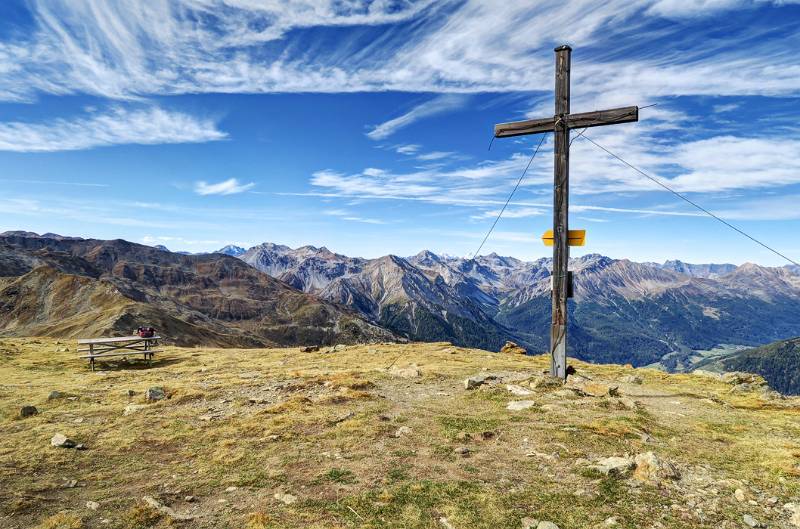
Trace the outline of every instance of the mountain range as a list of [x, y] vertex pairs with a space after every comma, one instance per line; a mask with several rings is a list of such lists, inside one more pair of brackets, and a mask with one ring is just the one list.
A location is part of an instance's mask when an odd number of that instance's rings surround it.
[[[791, 267], [773, 268], [749, 264], [690, 264], [677, 261], [639, 263], [592, 254], [570, 260], [570, 267], [575, 276], [575, 297], [570, 302], [570, 351], [581, 359], [605, 362], [628, 362], [638, 365], [658, 363], [673, 371], [687, 368], [695, 350], [726, 344], [753, 346], [800, 334], [800, 273]], [[549, 335], [551, 259], [545, 258], [530, 262], [491, 254], [470, 259], [437, 255], [427, 250], [410, 257], [387, 256], [372, 260], [337, 254], [323, 247], [305, 246], [295, 249], [266, 242], [249, 249], [239, 257], [256, 268], [295, 287], [328, 300], [353, 307], [371, 321], [413, 340], [448, 340], [454, 343], [496, 350], [506, 339], [515, 340], [536, 351], [546, 350]]]
[[362, 317], [357, 312], [296, 289], [253, 268], [237, 258], [219, 254], [186, 255], [120, 240], [107, 241], [64, 237], [51, 234], [40, 236], [26, 232], [7, 232], [0, 235], [0, 335], [78, 337], [128, 334], [141, 324], [154, 326], [172, 342], [181, 345], [253, 346], [349, 343], [395, 340], [396, 336]]
[[[0, 233], [0, 334], [71, 336], [127, 332], [139, 323], [150, 323], [183, 345], [206, 343], [220, 345], [301, 344], [391, 340], [444, 341], [496, 351], [507, 340], [516, 341], [535, 353], [547, 350], [550, 318], [550, 258], [529, 262], [493, 254], [469, 258], [438, 255], [427, 250], [406, 258], [392, 255], [371, 259], [341, 255], [323, 247], [305, 246], [296, 249], [267, 242], [247, 249], [230, 245], [212, 254], [188, 255], [119, 240], [107, 241], [25, 232]], [[569, 354], [589, 361], [630, 363], [638, 366], [656, 364], [671, 370], [689, 370], [697, 360], [697, 352], [721, 345], [757, 346], [800, 334], [800, 272], [792, 267], [774, 268], [748, 264], [639, 263], [592, 254], [570, 260], [575, 279], [574, 298], [570, 300]]]

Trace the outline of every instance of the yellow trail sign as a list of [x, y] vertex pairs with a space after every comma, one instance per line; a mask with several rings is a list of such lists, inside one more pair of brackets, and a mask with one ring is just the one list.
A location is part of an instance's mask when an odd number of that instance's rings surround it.
[[[585, 240], [586, 230], [568, 230], [568, 246], [585, 246]], [[554, 240], [553, 229], [546, 231], [542, 236], [542, 240], [545, 246], [554, 246]]]

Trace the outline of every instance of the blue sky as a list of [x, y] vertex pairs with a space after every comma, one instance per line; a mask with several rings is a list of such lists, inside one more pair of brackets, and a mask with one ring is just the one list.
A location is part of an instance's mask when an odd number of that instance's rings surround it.
[[[553, 47], [566, 42], [573, 46], [572, 111], [585, 111], [625, 105], [657, 105], [640, 111], [640, 122], [592, 129], [585, 133], [699, 203], [794, 258], [800, 258], [800, 9], [797, 1], [681, 0], [617, 1], [406, 1], [130, 0], [8, 0], [0, 6], [0, 227], [161, 244], [175, 250], [209, 251], [230, 243], [248, 246], [265, 240], [295, 246], [312, 244], [355, 256], [410, 255], [424, 249], [469, 257], [475, 251], [526, 164], [540, 137], [500, 139], [487, 151], [494, 123], [552, 115]], [[578, 137], [571, 146], [571, 227], [588, 229], [587, 247], [573, 249], [573, 254], [598, 253], [637, 260], [785, 264], [779, 258], [701, 214]], [[531, 260], [551, 253], [538, 239], [552, 221], [552, 143], [549, 137], [482, 253], [496, 252]]]

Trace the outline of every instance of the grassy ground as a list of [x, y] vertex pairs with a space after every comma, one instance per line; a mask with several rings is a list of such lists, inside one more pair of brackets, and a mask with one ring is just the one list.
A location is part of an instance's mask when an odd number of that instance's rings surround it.
[[[512, 396], [503, 381], [467, 391], [462, 380], [478, 373], [500, 373], [524, 387], [546, 368], [546, 358], [502, 355], [438, 344], [352, 346], [340, 351], [301, 353], [297, 349], [239, 350], [168, 348], [150, 368], [135, 362], [107, 364], [93, 374], [77, 359], [73, 344], [44, 339], [0, 339], [0, 528], [122, 528], [177, 527], [220, 528], [520, 528], [524, 517], [555, 522], [562, 529], [612, 526], [628, 528], [741, 527], [746, 514], [771, 527], [791, 527], [783, 504], [800, 498], [800, 405], [797, 401], [767, 399], [759, 392], [731, 392], [731, 385], [696, 375], [670, 375], [654, 370], [575, 363], [579, 374], [620, 389], [622, 398], [582, 396], [560, 387], [534, 389], [531, 396]], [[589, 468], [587, 461], [649, 451], [678, 466], [682, 478], [647, 484], [631, 478], [609, 478]], [[86, 451], [50, 447], [50, 438], [58, 432], [86, 446]], [[163, 386], [170, 398], [148, 404], [143, 393], [151, 386]], [[505, 409], [511, 400], [533, 400], [535, 405], [519, 412]], [[421, 376], [404, 379], [395, 370], [417, 364]], [[37, 416], [18, 418], [22, 405], [37, 406]], [[142, 500], [146, 495], [172, 510], [174, 516]], [[630, 383], [630, 374], [639, 376], [644, 384]], [[52, 390], [64, 395], [48, 401]]]

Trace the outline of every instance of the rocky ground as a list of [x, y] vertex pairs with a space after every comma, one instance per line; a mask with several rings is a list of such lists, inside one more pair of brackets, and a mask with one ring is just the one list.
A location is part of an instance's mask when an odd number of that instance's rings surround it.
[[77, 357], [72, 343], [41, 339], [0, 339], [0, 528], [301, 528], [388, 527], [445, 529], [488, 528], [791, 528], [800, 526], [800, 399], [784, 399], [765, 388], [758, 376], [670, 375], [654, 370], [574, 362], [577, 372], [565, 386], [544, 376], [547, 358], [462, 349], [446, 344], [340, 346], [302, 352], [298, 349], [250, 350], [168, 348], [151, 367], [135, 361], [109, 363], [93, 374]]

